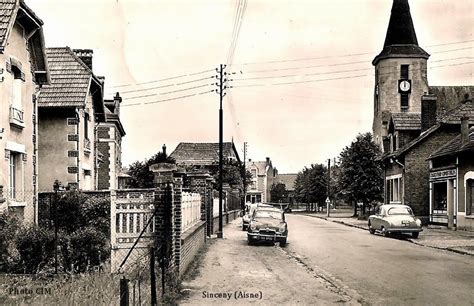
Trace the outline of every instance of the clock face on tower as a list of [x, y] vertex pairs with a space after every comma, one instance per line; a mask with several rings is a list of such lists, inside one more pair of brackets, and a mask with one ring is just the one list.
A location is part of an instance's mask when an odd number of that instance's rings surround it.
[[404, 93], [409, 93], [411, 90], [411, 80], [399, 80], [399, 92]]

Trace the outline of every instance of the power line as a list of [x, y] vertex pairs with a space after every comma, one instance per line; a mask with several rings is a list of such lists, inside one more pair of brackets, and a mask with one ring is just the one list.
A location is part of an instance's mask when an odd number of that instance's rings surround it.
[[310, 76], [319, 75], [334, 74], [352, 72], [360, 71], [373, 70], [373, 68], [363, 68], [361, 69], [341, 70], [341, 71], [321, 72], [317, 73], [303, 74], [283, 75], [277, 76], [265, 76], [261, 77], [243, 78], [233, 79], [232, 81], [253, 80], [263, 79], [280, 78], [296, 77], [301, 76]]
[[163, 103], [175, 100], [187, 98], [195, 96], [203, 95], [209, 93], [216, 91], [214, 90], [209, 90], [211, 91], [206, 91], [198, 93], [191, 94], [172, 98], [154, 101], [137, 103], [129, 104], [122, 104], [121, 107], [125, 107], [141, 105], [155, 104], [159, 103]]
[[239, 20], [237, 29], [236, 34], [233, 45], [233, 48], [231, 52], [230, 57], [228, 60], [228, 65], [231, 66], [233, 62], [235, 51], [239, 37], [241, 28], [243, 23], [243, 20], [247, 6], [247, 0], [243, 0], [243, 5], [240, 16], [240, 20]]
[[241, 9], [242, 0], [238, 0], [240, 1], [236, 2], [236, 8], [235, 13], [233, 26], [231, 38], [231, 42], [229, 46], [228, 53], [227, 51], [226, 63], [229, 64], [229, 60], [231, 56], [231, 52], [233, 48], [232, 49], [235, 39], [235, 35], [237, 27], [238, 20], [240, 19]]
[[474, 42], [474, 40], [466, 40], [464, 41], [460, 41], [447, 43], [431, 45], [427, 45], [426, 47], [435, 47], [448, 45], [452, 45], [465, 43], [470, 42]]
[[[349, 57], [367, 55], [372, 55], [377, 52], [365, 52], [361, 53], [354, 53], [338, 55], [326, 56], [313, 57], [293, 59], [285, 59], [268, 61], [258, 62], [251, 62], [240, 64], [244, 66], [246, 65], [265, 64], [283, 63], [288, 62], [308, 61], [310, 60], [325, 59], [332, 58]], [[440, 44], [429, 46], [431, 47], [451, 45], [473, 42], [474, 40], [465, 40], [467, 41], [462, 41]], [[473, 47], [466, 47], [468, 48], [463, 48], [433, 52], [433, 54], [444, 53], [470, 49]]]
[[129, 100], [143, 98], [147, 97], [163, 95], [179, 92], [191, 90], [199, 88], [201, 88], [213, 85], [214, 84], [203, 84], [205, 85], [196, 86], [183, 89], [176, 90], [167, 92], [157, 93], [150, 94], [137, 96], [130, 97], [126, 97], [123, 99]]
[[123, 93], [130, 93], [146, 91], [155, 89], [168, 88], [166, 87], [178, 86], [195, 82], [197, 82], [214, 78], [214, 76], [209, 77], [203, 78], [202, 78], [184, 82], [168, 84], [166, 85], [152, 87], [139, 89], [124, 91], [120, 92]]
[[[319, 82], [336, 80], [347, 79], [359, 78], [369, 76], [375, 76], [372, 74], [363, 74], [365, 75], [344, 76], [346, 77], [332, 78], [325, 79], [309, 80], [300, 81], [286, 82], [275, 83], [263, 84], [257, 84], [235, 85], [237, 86], [232, 85], [231, 88], [250, 87], [272, 86], [284, 85], [297, 84], [308, 83]], [[472, 62], [467, 62], [437, 66], [430, 67], [430, 69], [437, 68], [453, 66], [465, 65], [474, 63], [474, 61], [470, 61]], [[385, 73], [388, 74], [392, 74], [390, 73]]]
[[[232, 79], [232, 81], [244, 81], [248, 80], [271, 79], [279, 78], [300, 77], [320, 75], [335, 74], [341, 73], [358, 72], [362, 71], [373, 70], [372, 66], [371, 68], [364, 68], [344, 70], [330, 71], [313, 73], [301, 74], [282, 75], [272, 76], [266, 76], [246, 78], [240, 78]], [[471, 62], [463, 62], [463, 63], [438, 66], [429, 67], [429, 69], [439, 67], [451, 66], [455, 66], [473, 63]], [[379, 69], [390, 68], [387, 66], [383, 66]], [[382, 73], [378, 75], [391, 74], [391, 72], [390, 72], [388, 73]], [[473, 58], [471, 57], [463, 57], [466, 58]], [[417, 69], [421, 71], [421, 68]], [[455, 60], [453, 59], [448, 59], [451, 60]], [[461, 59], [463, 58], [458, 58]]]
[[[282, 71], [299, 70], [303, 70], [315, 68], [331, 67], [351, 65], [366, 63], [368, 63], [368, 61], [354, 61], [352, 62], [347, 62], [331, 64], [314, 65], [306, 66], [301, 66], [281, 68], [270, 69], [258, 70], [252, 70], [248, 71], [244, 70], [240, 70], [239, 72], [231, 72], [230, 74], [234, 75], [248, 73], [258, 73], [273, 72]], [[461, 59], [470, 59], [473, 57], [458, 57], [457, 58], [443, 59], [441, 60], [429, 61], [433, 63], [436, 62], [440, 62]]]
[[206, 70], [194, 73], [180, 75], [161, 79], [144, 82], [129, 84], [127, 84], [112, 86], [109, 88], [114, 88], [127, 87], [132, 86], [149, 84], [163, 81], [175, 79], [179, 78], [192, 76], [202, 74], [208, 72], [214, 71], [214, 69], [208, 69], [210, 70]]

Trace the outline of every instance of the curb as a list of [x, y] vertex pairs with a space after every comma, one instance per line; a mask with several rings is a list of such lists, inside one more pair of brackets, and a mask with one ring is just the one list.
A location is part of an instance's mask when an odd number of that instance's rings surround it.
[[[439, 247], [426, 245], [419, 242], [411, 238], [407, 238], [406, 241], [410, 242], [416, 245], [434, 249], [442, 250], [451, 252], [463, 255], [474, 256], [474, 254], [466, 251], [454, 249], [450, 247], [446, 248]], [[366, 228], [362, 226], [346, 223], [344, 221], [334, 220], [330, 220], [326, 217], [314, 215], [307, 214], [303, 214], [303, 215], [311, 217], [316, 218], [335, 223], [343, 225], [368, 231], [368, 228]]]
[[414, 239], [409, 238], [406, 240], [416, 245], [434, 249], [447, 251], [463, 255], [474, 256], [474, 254], [466, 251], [460, 250], [455, 249], [451, 247], [444, 248], [440, 247], [426, 245], [414, 240]]

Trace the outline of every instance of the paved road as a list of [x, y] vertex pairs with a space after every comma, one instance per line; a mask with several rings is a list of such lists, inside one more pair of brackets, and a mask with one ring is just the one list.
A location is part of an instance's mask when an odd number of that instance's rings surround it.
[[285, 251], [308, 268], [325, 277], [331, 282], [356, 296], [362, 296], [364, 303], [380, 305], [474, 305], [474, 257], [447, 252], [415, 245], [409, 242], [397, 239], [371, 235], [366, 231], [307, 216], [287, 214], [287, 219], [289, 226], [289, 242]]

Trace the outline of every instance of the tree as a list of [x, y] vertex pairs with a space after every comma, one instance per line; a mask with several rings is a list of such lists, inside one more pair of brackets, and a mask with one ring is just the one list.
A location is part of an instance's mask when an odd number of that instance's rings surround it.
[[175, 163], [174, 159], [166, 155], [166, 153], [158, 152], [150, 158], [142, 162], [136, 161], [130, 166], [129, 173], [131, 177], [130, 186], [133, 188], [150, 188], [154, 187], [154, 176], [153, 172], [148, 169], [152, 164], [161, 163]]
[[[356, 139], [351, 145], [344, 148], [340, 155], [340, 167], [341, 169], [339, 181], [341, 192], [345, 199], [352, 202], [362, 202], [362, 213], [365, 215], [366, 206], [375, 201], [383, 200], [383, 168], [379, 157], [381, 153], [378, 146], [374, 142], [370, 133], [364, 134], [359, 134]], [[356, 215], [357, 209], [355, 205], [354, 215]]]
[[288, 192], [284, 183], [278, 183], [276, 184], [272, 184], [270, 191], [271, 199], [272, 202], [279, 203], [284, 203], [288, 202]]
[[[223, 183], [226, 184], [226, 183], [230, 185], [237, 186], [243, 190], [244, 184], [244, 180], [247, 187], [251, 183], [252, 177], [251, 173], [243, 167], [243, 165], [239, 162], [231, 160], [224, 160], [223, 165]], [[217, 183], [219, 179], [219, 165], [213, 165], [209, 167], [210, 174], [214, 177], [214, 181]]]
[[295, 197], [298, 201], [309, 204], [314, 204], [315, 202], [318, 206], [322, 206], [327, 196], [327, 169], [324, 165], [320, 164], [312, 164], [310, 168], [305, 167], [302, 171], [298, 173], [295, 183]]

